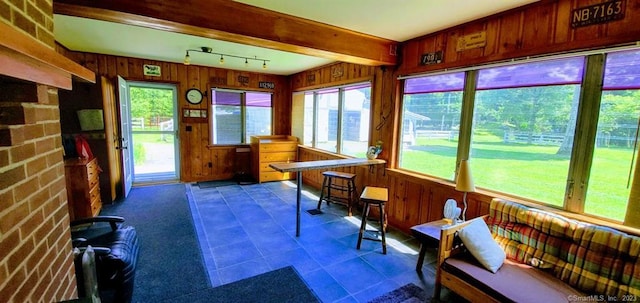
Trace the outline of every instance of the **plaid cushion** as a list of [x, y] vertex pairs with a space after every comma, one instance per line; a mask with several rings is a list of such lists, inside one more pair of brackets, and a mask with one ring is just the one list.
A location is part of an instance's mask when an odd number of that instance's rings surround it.
[[549, 272], [573, 287], [588, 294], [615, 296], [622, 299], [624, 295], [640, 295], [640, 238], [603, 226], [599, 226], [569, 219], [556, 214], [529, 207], [513, 202], [497, 198], [492, 200], [487, 223], [497, 242], [505, 251], [508, 258]]

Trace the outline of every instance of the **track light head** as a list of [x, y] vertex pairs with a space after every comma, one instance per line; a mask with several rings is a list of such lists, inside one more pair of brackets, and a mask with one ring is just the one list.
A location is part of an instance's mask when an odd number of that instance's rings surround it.
[[191, 61], [191, 59], [189, 55], [189, 53], [187, 50], [184, 60], [184, 65], [190, 65]]

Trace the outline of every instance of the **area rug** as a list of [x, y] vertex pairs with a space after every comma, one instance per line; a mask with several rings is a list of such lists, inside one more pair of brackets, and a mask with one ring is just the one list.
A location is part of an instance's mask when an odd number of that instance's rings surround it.
[[[134, 187], [127, 198], [123, 201], [111, 204], [105, 204], [100, 215], [116, 215], [125, 217], [125, 224], [136, 228], [140, 244], [140, 253], [137, 264], [132, 302], [137, 303], [157, 302], [212, 287], [211, 286], [204, 263], [194, 225], [191, 216], [191, 212], [184, 184], [172, 184], [141, 187]], [[102, 303], [110, 303], [111, 301], [103, 299]]]
[[412, 283], [409, 283], [399, 288], [378, 297], [368, 302], [371, 303], [406, 303], [431, 302], [430, 298], [423, 289], [419, 287]]
[[218, 302], [224, 303], [231, 302], [271, 302], [275, 303], [286, 302], [292, 303], [305, 302], [321, 302], [318, 298], [299, 275], [292, 265], [259, 275], [216, 287], [191, 293], [165, 301], [163, 302], [180, 302], [201, 303]]
[[224, 180], [220, 181], [213, 181], [197, 182], [198, 187], [202, 189], [205, 188], [213, 188], [225, 186], [234, 185], [238, 185], [238, 182], [234, 180]]

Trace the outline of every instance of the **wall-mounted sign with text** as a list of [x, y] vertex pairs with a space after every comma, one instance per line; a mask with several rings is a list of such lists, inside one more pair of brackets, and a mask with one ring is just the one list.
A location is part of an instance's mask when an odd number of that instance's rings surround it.
[[466, 50], [484, 47], [486, 44], [486, 31], [482, 31], [477, 33], [467, 35], [459, 37], [457, 41], [456, 49], [458, 52]]
[[259, 88], [268, 89], [274, 89], [275, 87], [275, 83], [273, 82], [260, 81], [259, 84]]
[[154, 76], [158, 77], [161, 76], [161, 67], [157, 65], [144, 64], [143, 67], [143, 72], [145, 76]]
[[441, 63], [443, 58], [443, 52], [441, 51], [438, 51], [434, 52], [426, 53], [421, 56], [420, 63], [422, 65], [428, 65]]
[[572, 10], [571, 21], [571, 27], [575, 28], [579, 27], [605, 23], [617, 20], [624, 19], [625, 13], [625, 0], [611, 0], [599, 4], [582, 7]]

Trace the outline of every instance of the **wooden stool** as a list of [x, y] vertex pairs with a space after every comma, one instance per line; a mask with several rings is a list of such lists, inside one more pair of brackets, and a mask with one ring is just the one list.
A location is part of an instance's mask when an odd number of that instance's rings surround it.
[[[388, 192], [387, 188], [373, 187], [368, 186], [364, 189], [360, 198], [364, 205], [362, 215], [362, 220], [357, 243], [357, 249], [360, 249], [361, 243], [363, 239], [382, 242], [383, 254], [386, 254], [386, 239], [385, 235], [386, 231], [386, 215], [384, 210], [385, 204], [388, 200]], [[366, 224], [368, 215], [371, 205], [379, 207], [379, 215], [380, 231], [372, 230], [366, 230]], [[381, 239], [368, 237], [364, 236], [366, 232], [372, 232], [381, 233]]]
[[[326, 171], [322, 173], [324, 176], [323, 184], [321, 189], [321, 193], [317, 208], [320, 211], [322, 201], [325, 200], [328, 204], [332, 202], [346, 205], [348, 209], [348, 215], [351, 216], [353, 204], [357, 203], [357, 190], [355, 184], [355, 174], [335, 171]], [[342, 192], [346, 192], [347, 194], [346, 198], [332, 195], [332, 189]], [[334, 179], [342, 180], [346, 181], [346, 185], [336, 183]], [[325, 193], [325, 188], [326, 190], [326, 196]]]

